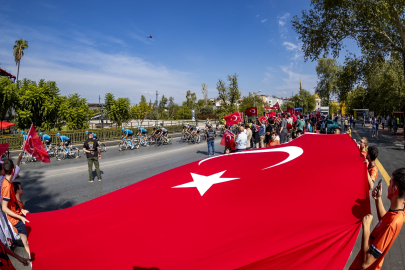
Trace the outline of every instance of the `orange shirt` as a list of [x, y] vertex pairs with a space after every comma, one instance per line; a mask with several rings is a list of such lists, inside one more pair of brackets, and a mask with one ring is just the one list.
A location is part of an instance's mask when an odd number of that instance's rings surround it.
[[[17, 202], [14, 191], [13, 184], [8, 181], [4, 179], [2, 184], [1, 193], [3, 200], [8, 202], [8, 208], [16, 214], [21, 216], [22, 214], [21, 210]], [[8, 215], [7, 216], [8, 219], [12, 225], [16, 225], [18, 223], [19, 219], [17, 219]]]
[[362, 150], [361, 155], [365, 157], [363, 158], [367, 158], [367, 151], [363, 151]]
[[268, 146], [269, 147], [278, 145], [281, 143], [277, 140], [276, 139], [273, 143], [273, 141], [269, 141]]
[[22, 201], [21, 202], [17, 200], [16, 201], [21, 210], [24, 209], [25, 209], [25, 207]]
[[378, 170], [376, 166], [372, 166], [374, 167], [368, 168], [368, 172], [372, 180], [375, 181], [377, 179], [378, 175]]
[[15, 270], [15, 269], [10, 260], [6, 252], [4, 244], [0, 242], [0, 269], [3, 270]]
[[[401, 229], [404, 222], [405, 215], [403, 209], [399, 209], [394, 211], [390, 209], [383, 217], [376, 226], [372, 232], [370, 236], [370, 246], [369, 253], [373, 255], [377, 260], [369, 267], [366, 269], [373, 269], [377, 270], [381, 269], [383, 262], [385, 256], [388, 251], [398, 235]], [[349, 269], [354, 270], [361, 269], [362, 261], [363, 257], [360, 250], [358, 254]]]

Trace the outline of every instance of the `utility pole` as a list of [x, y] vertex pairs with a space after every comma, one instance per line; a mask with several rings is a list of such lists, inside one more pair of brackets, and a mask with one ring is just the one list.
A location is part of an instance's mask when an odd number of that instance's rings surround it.
[[158, 124], [158, 94], [159, 96], [158, 91], [156, 91], [156, 112], [157, 116], [156, 120], [157, 122], [156, 123], [156, 127]]

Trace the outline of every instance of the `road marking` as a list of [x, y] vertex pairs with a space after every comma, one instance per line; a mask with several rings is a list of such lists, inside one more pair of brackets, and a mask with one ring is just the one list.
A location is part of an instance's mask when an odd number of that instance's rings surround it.
[[[377, 158], [375, 161], [377, 167], [381, 174], [388, 186], [389, 186], [389, 182], [391, 178], [382, 165]], [[360, 140], [361, 140], [361, 138], [357, 132], [357, 131], [353, 129], [353, 130]]]

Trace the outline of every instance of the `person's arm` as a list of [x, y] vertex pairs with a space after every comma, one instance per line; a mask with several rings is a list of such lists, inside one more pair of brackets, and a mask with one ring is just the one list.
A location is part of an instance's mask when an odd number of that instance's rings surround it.
[[375, 200], [376, 207], [378, 219], [381, 220], [386, 213], [386, 211], [383, 205], [382, 198], [381, 200], [382, 190], [382, 184], [380, 184], [373, 189], [372, 196]]
[[19, 261], [25, 266], [28, 266], [29, 264], [29, 259], [26, 259], [22, 257], [15, 253], [11, 250], [5, 246], [4, 245], [5, 252], [9, 255], [15, 258]]
[[17, 161], [17, 166], [21, 165], [20, 164], [22, 159], [23, 153], [20, 153], [20, 154]]
[[8, 208], [8, 201], [7, 201], [3, 199], [2, 206], [2, 211], [4, 212], [10, 216], [15, 217], [13, 218], [20, 219], [25, 225], [25, 222], [30, 222], [27, 219], [22, 216], [18, 215], [12, 211]]

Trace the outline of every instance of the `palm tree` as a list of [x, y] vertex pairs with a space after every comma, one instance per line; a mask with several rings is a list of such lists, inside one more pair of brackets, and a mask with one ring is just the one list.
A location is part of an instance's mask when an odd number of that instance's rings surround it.
[[19, 73], [20, 61], [23, 55], [24, 55], [23, 50], [27, 48], [28, 48], [28, 41], [22, 39], [14, 41], [16, 42], [13, 48], [13, 52], [15, 59], [16, 65], [18, 65], [17, 78], [16, 82], [18, 81]]

